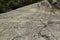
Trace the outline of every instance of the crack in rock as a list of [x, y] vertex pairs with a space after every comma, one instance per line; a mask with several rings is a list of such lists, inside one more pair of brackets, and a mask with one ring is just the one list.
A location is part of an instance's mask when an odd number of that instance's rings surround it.
[[[46, 40], [57, 40], [57, 36], [59, 36], [59, 32], [60, 22], [59, 20], [51, 20], [53, 21], [48, 21], [46, 26], [44, 23], [45, 26], [40, 30], [41, 31], [37, 34], [43, 37], [45, 37]], [[56, 28], [55, 29], [55, 27], [56, 27]]]
[[53, 39], [55, 38], [53, 34], [47, 29], [44, 29], [49, 26], [46, 26], [50, 23], [54, 23], [53, 22], [49, 22], [46, 24], [45, 24], [41, 21], [42, 24], [44, 24], [44, 26], [40, 31], [38, 34], [38, 36], [42, 36], [42, 37], [46, 39], [44, 40], [55, 40], [57, 39]]

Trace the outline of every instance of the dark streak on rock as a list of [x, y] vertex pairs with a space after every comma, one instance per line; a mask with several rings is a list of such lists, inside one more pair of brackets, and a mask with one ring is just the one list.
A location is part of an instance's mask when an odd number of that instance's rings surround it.
[[47, 40], [50, 40], [50, 37], [46, 35], [42, 35], [39, 31], [38, 35], [39, 37], [39, 35]]
[[48, 24], [60, 24], [60, 21], [48, 21]]
[[[45, 27], [41, 28], [40, 32], [38, 34], [38, 38], [40, 36], [46, 39], [47, 40], [51, 40], [50, 37], [51, 36], [43, 35], [41, 33], [42, 29], [47, 27], [48, 23], [49, 24], [55, 23], [53, 22], [48, 21], [47, 24], [43, 23], [42, 20], [40, 20], [41, 22], [44, 26]], [[53, 37], [55, 36], [51, 33]], [[57, 23], [57, 22], [56, 21], [56, 23]]]

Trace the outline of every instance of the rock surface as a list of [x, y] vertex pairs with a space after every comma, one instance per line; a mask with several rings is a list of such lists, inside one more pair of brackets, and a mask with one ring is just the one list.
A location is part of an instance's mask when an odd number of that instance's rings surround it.
[[[60, 11], [57, 11], [59, 10], [52, 12], [54, 11], [51, 11], [49, 7], [47, 8], [46, 4], [44, 7], [40, 1], [39, 3], [37, 3], [27, 6], [20, 8], [17, 9], [3, 14], [0, 14], [0, 40], [60, 40]], [[50, 4], [49, 6], [51, 6]], [[48, 10], [49, 10], [49, 11], [48, 12]]]

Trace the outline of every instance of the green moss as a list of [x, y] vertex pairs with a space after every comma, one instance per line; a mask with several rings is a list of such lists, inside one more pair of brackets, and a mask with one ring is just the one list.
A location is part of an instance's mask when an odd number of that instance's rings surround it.
[[30, 4], [41, 1], [42, 0], [0, 0], [0, 13], [6, 12], [20, 7]]
[[48, 0], [49, 3], [52, 3], [52, 0]]

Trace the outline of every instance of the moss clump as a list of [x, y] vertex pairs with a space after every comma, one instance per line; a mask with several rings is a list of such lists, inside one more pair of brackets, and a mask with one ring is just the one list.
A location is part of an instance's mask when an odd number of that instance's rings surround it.
[[46, 0], [51, 4], [52, 2], [52, 0]]
[[20, 7], [30, 4], [40, 1], [42, 0], [0, 0], [0, 13], [6, 12]]

